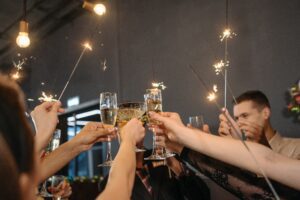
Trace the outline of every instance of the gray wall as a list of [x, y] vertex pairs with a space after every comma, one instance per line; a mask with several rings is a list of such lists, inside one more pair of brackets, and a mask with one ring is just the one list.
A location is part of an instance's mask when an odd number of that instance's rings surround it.
[[[117, 91], [121, 100], [142, 100], [145, 89], [150, 87], [151, 80], [163, 81], [168, 88], [163, 92], [164, 104], [164, 110], [179, 112], [186, 122], [188, 116], [203, 113], [206, 122], [216, 130], [218, 113], [214, 105], [205, 100], [207, 93], [188, 68], [188, 64], [193, 64], [201, 75], [209, 85], [218, 84], [220, 92], [218, 102], [222, 104], [223, 81], [221, 76], [215, 75], [212, 65], [215, 61], [223, 57], [224, 47], [218, 38], [224, 27], [225, 21], [225, 1], [197, 0], [151, 0], [129, 0], [125, 1], [107, 1], [108, 11], [104, 17], [98, 18], [88, 12], [82, 17], [62, 28], [46, 39], [33, 45], [34, 50], [32, 54], [37, 59], [28, 66], [30, 73], [24, 87], [28, 96], [34, 98], [38, 96], [43, 89], [59, 94], [81, 51], [80, 43], [93, 32], [94, 51], [85, 54], [63, 98], [63, 102], [69, 97], [79, 95], [82, 102], [98, 98], [99, 92], [104, 91]], [[300, 124], [294, 124], [292, 118], [287, 118], [282, 114], [287, 103], [285, 94], [287, 90], [300, 76], [299, 38], [300, 32], [300, 2], [296, 0], [283, 1], [277, 0], [250, 0], [246, 1], [230, 0], [229, 24], [238, 35], [233, 39], [229, 41], [230, 64], [229, 73], [229, 80], [235, 95], [250, 89], [258, 89], [264, 91], [270, 99], [272, 107], [272, 121], [274, 125], [283, 135], [297, 137], [300, 132]], [[101, 69], [101, 63], [106, 57], [108, 69], [104, 73]], [[42, 81], [46, 82], [45, 86], [39, 85]]]

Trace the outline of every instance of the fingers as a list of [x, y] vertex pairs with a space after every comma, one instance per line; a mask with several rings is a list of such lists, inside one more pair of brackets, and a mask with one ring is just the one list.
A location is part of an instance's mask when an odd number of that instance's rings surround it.
[[150, 117], [153, 119], [164, 123], [166, 121], [166, 117], [170, 117], [170, 113], [165, 112], [161, 112], [160, 114], [153, 112], [149, 112]]
[[[54, 112], [59, 112], [59, 110], [62, 105], [60, 101], [56, 101], [56, 103], [55, 101], [51, 108], [51, 111]], [[51, 107], [47, 108], [50, 109], [50, 108]]]
[[211, 133], [210, 129], [208, 124], [204, 124], [203, 127], [203, 132], [207, 133]]
[[229, 124], [230, 122], [230, 127], [234, 126], [233, 127], [234, 132], [233, 130], [233, 132], [235, 136], [236, 137], [237, 137], [241, 136], [241, 132], [239, 127], [238, 125], [233, 119], [230, 115], [228, 111], [224, 108], [223, 107], [222, 111], [226, 118], [226, 119], [230, 121]]
[[218, 132], [220, 136], [226, 136], [231, 135], [231, 128], [228, 124], [227, 122], [223, 121], [222, 120], [219, 126]]

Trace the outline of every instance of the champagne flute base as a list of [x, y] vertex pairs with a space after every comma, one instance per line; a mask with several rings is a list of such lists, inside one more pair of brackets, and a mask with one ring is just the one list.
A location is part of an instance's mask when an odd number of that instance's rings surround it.
[[97, 165], [97, 167], [111, 167], [111, 166], [113, 162], [114, 161], [107, 161], [101, 164]]
[[143, 159], [146, 160], [165, 160], [166, 158], [162, 156], [158, 155], [152, 155]]

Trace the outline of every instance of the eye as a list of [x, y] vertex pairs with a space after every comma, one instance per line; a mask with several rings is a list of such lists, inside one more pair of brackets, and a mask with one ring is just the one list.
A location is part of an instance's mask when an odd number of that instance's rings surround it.
[[245, 113], [243, 114], [239, 117], [246, 119], [247, 119], [249, 115]]

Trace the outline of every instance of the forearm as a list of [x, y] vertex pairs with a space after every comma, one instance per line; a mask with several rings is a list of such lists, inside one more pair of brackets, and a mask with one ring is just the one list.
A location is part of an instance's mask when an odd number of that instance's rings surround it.
[[[251, 155], [244, 146], [241, 141], [236, 140], [227, 138], [223, 138], [209, 134], [198, 133], [200, 132], [186, 128], [182, 128], [181, 132], [185, 134], [178, 134], [179, 140], [186, 146], [190, 148], [214, 158], [241, 168], [246, 169], [254, 173], [259, 174], [261, 173]], [[299, 184], [300, 176], [300, 162], [296, 160], [292, 160], [284, 157], [277, 154], [271, 150], [261, 145], [254, 143], [250, 142], [246, 142], [246, 143], [255, 156], [260, 166], [265, 172], [267, 176], [282, 183], [298, 189], [300, 189], [300, 182]], [[285, 176], [282, 176], [281, 173], [283, 170], [287, 172]]]
[[79, 146], [75, 144], [76, 143], [71, 140], [70, 141], [63, 144], [44, 158], [41, 161], [41, 172], [40, 176], [41, 178], [40, 182], [41, 182], [47, 178], [52, 175], [63, 167], [68, 163], [75, 157], [81, 153], [82, 151], [79, 147]]
[[114, 199], [118, 200], [119, 199], [130, 199], [131, 193], [132, 188], [135, 175], [136, 162], [135, 147], [135, 143], [127, 141], [122, 141], [122, 142], [117, 155], [114, 160], [109, 175], [108, 181], [105, 189], [97, 199], [99, 200]]

